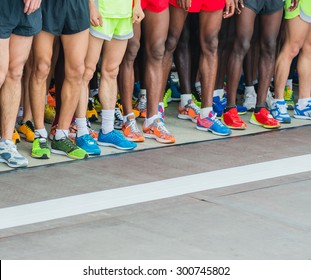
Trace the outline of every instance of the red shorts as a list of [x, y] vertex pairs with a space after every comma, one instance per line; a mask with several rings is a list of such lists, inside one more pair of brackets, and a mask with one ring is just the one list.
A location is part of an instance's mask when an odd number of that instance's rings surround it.
[[[224, 9], [225, 5], [225, 0], [192, 0], [191, 6], [188, 11], [189, 12], [193, 12], [193, 13], [202, 11], [211, 12], [220, 10]], [[176, 7], [179, 7], [178, 3], [177, 5], [177, 0], [169, 0], [169, 4]]]
[[163, 11], [168, 8], [168, 6], [169, 0], [141, 0], [141, 6], [144, 11], [145, 9], [149, 11], [158, 13]]

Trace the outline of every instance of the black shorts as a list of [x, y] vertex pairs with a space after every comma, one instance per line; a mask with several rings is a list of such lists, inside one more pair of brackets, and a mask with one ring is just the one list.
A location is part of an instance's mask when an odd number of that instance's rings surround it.
[[40, 32], [42, 28], [42, 24], [41, 9], [39, 9], [33, 13], [29, 15], [24, 13], [24, 0], [0, 0], [0, 38], [5, 39], [9, 38], [11, 34], [22, 36], [32, 36]]
[[58, 36], [61, 35], [69, 35], [78, 33], [87, 29], [90, 27], [90, 18], [89, 5], [88, 0], [42, 0], [42, 15], [43, 25], [42, 29], [45, 31]]
[[244, 6], [254, 11], [256, 14], [261, 15], [272, 14], [282, 9], [284, 5], [284, 4], [283, 0], [244, 0]]

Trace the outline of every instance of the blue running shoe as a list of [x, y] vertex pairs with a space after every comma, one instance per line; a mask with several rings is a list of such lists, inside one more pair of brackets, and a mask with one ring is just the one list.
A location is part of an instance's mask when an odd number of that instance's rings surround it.
[[294, 117], [298, 119], [307, 119], [305, 120], [311, 119], [311, 101], [309, 101], [305, 108], [301, 109], [299, 108], [298, 103], [295, 105], [294, 112]]
[[214, 96], [213, 99], [213, 106], [212, 104], [213, 110], [216, 114], [219, 119], [222, 115], [227, 103], [227, 99], [225, 98], [220, 99], [220, 97], [218, 96]]
[[101, 129], [98, 136], [98, 142], [97, 140], [98, 145], [105, 146], [110, 146], [114, 147], [118, 149], [125, 150], [129, 150], [133, 149], [137, 147], [137, 144], [128, 140], [124, 137], [123, 133], [117, 132], [119, 131], [114, 130], [107, 134], [103, 134]]
[[288, 113], [287, 109], [287, 105], [285, 100], [281, 100], [283, 101], [277, 101], [273, 103], [271, 107], [270, 112], [273, 117], [280, 122], [285, 123], [291, 123], [291, 118]]
[[85, 134], [85, 135], [78, 137], [76, 137], [76, 145], [87, 152], [90, 155], [99, 155], [101, 154], [101, 150], [98, 146], [95, 140], [95, 139], [92, 138], [90, 134]]
[[169, 85], [170, 87], [172, 92], [171, 96], [171, 100], [174, 101], [180, 101], [181, 97], [180, 90], [179, 86], [177, 82], [174, 82], [170, 77], [169, 81]]
[[133, 100], [137, 100], [139, 98], [140, 88], [140, 81], [136, 81], [134, 84], [133, 95]]
[[211, 111], [208, 117], [202, 119], [199, 113], [197, 120], [197, 124], [196, 128], [199, 130], [203, 131], [207, 131], [211, 132], [216, 135], [224, 136], [232, 134], [231, 133], [231, 129], [226, 126], [217, 118], [216, 114], [212, 111]]
[[247, 113], [247, 108], [243, 106], [239, 105], [236, 106], [238, 113], [238, 115], [243, 115]]

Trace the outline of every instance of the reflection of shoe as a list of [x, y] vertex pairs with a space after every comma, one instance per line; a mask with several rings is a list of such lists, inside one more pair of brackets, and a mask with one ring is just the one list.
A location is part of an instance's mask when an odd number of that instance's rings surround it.
[[20, 124], [20, 125], [17, 130], [20, 134], [21, 137], [25, 138], [25, 140], [29, 142], [33, 142], [34, 140], [34, 127], [32, 122], [31, 121], [27, 121], [25, 122]]
[[245, 122], [239, 117], [238, 112], [236, 107], [230, 109], [229, 110], [224, 112], [222, 116], [223, 123], [228, 127], [232, 129], [242, 130], [246, 129], [247, 126]]
[[143, 128], [143, 132], [145, 137], [148, 138], [152, 138], [161, 143], [172, 143], [176, 142], [176, 140], [174, 136], [167, 130], [163, 122], [160, 118], [156, 119], [150, 126], [146, 127], [144, 121]]
[[94, 104], [92, 99], [89, 99], [88, 103], [88, 107], [86, 113], [86, 117], [89, 121], [94, 122], [96, 122], [98, 119], [98, 114], [96, 110], [95, 109]]
[[87, 152], [90, 155], [100, 155], [101, 151], [96, 142], [90, 135], [91, 134], [85, 134], [85, 135], [78, 137], [76, 137], [76, 145]]
[[145, 94], [141, 94], [140, 97], [134, 106], [133, 111], [135, 115], [136, 116], [141, 118], [145, 118], [146, 116], [147, 101], [146, 96]]
[[284, 98], [286, 102], [287, 106], [288, 111], [289, 110], [293, 110], [295, 106], [294, 101], [294, 97], [293, 92], [289, 86], [286, 86], [284, 90]]
[[127, 117], [127, 120], [124, 124], [123, 122], [122, 130], [124, 135], [127, 140], [135, 142], [143, 142], [145, 139], [143, 135], [138, 128], [137, 125], [135, 118], [133, 115], [131, 115]]
[[273, 117], [266, 108], [261, 108], [258, 113], [253, 112], [250, 121], [250, 123], [270, 129], [274, 128], [278, 128], [281, 126], [278, 120], [274, 119]]
[[56, 112], [54, 107], [48, 104], [46, 104], [45, 107], [44, 117], [44, 121], [47, 123], [53, 123], [53, 122], [55, 118]]
[[20, 136], [16, 129], [15, 128], [12, 136], [12, 140], [14, 144], [20, 143]]
[[42, 159], [49, 159], [50, 157], [50, 149], [46, 138], [36, 138], [33, 142], [32, 147], [32, 151], [31, 155], [33, 158]]
[[271, 114], [274, 118], [275, 119], [282, 123], [289, 123], [291, 122], [291, 118], [288, 113], [287, 108], [286, 102], [284, 100], [282, 101], [277, 101], [273, 104], [272, 105], [270, 111]]
[[218, 119], [216, 114], [212, 111], [211, 110], [208, 117], [202, 119], [200, 116], [201, 115], [198, 115], [197, 124], [196, 128], [199, 130], [212, 132], [213, 134], [223, 136], [229, 135], [231, 134], [231, 130], [226, 126]]
[[311, 101], [309, 101], [305, 108], [301, 109], [300, 108], [298, 105], [297, 103], [294, 110], [294, 117], [298, 119], [311, 119]]
[[97, 140], [98, 145], [105, 146], [110, 146], [114, 147], [118, 149], [125, 150], [129, 150], [133, 149], [137, 147], [137, 144], [133, 142], [128, 140], [124, 137], [123, 133], [117, 132], [119, 131], [114, 130], [109, 133], [105, 134], [102, 133], [102, 130], [100, 130], [98, 137], [98, 142]]
[[185, 107], [179, 107], [178, 109], [179, 111], [178, 118], [187, 120], [188, 119], [195, 123], [197, 122], [198, 115], [200, 112], [200, 108], [195, 104], [193, 100], [189, 99], [191, 100], [188, 100], [188, 105], [187, 103]]
[[74, 159], [84, 159], [88, 157], [88, 156], [87, 152], [80, 148], [75, 144], [68, 138], [64, 138], [56, 141], [55, 136], [51, 144], [51, 152], [57, 154], [62, 154]]
[[12, 141], [10, 140], [6, 140], [4, 141], [0, 141], [0, 162], [4, 162], [5, 163], [10, 167], [16, 168], [19, 167], [27, 167], [28, 165], [28, 160], [17, 151], [16, 147]]

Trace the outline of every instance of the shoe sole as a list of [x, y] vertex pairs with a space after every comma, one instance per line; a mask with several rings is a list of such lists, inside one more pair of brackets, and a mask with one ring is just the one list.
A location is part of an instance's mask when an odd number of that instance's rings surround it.
[[14, 165], [3, 159], [0, 159], [0, 163], [2, 163], [2, 162], [7, 164], [9, 167], [14, 168], [24, 168], [28, 166], [28, 163], [25, 163], [21, 165]]
[[166, 140], [158, 137], [154, 135], [144, 133], [144, 136], [145, 138], [154, 139], [158, 142], [164, 144], [169, 144], [174, 143], [177, 141], [175, 140]]
[[88, 158], [88, 154], [86, 154], [83, 158], [81, 157], [75, 157], [70, 155], [63, 151], [52, 149], [51, 148], [51, 152], [55, 154], [64, 155], [65, 155], [69, 158], [74, 159], [84, 159]]
[[294, 113], [293, 117], [294, 115], [294, 118], [299, 119], [310, 120], [311, 118], [311, 117], [306, 116], [296, 115]]
[[37, 159], [50, 159], [50, 156], [46, 155], [48, 154], [44, 154], [40, 156], [39, 156], [32, 154], [31, 153], [31, 157]]
[[31, 143], [35, 140], [34, 139], [30, 140], [26, 138], [28, 137], [24, 134], [18, 131], [20, 135], [20, 137], [24, 139], [26, 141]]
[[250, 123], [251, 123], [255, 125], [260, 126], [267, 129], [276, 129], [281, 127], [281, 125], [275, 126], [270, 126], [262, 124], [252, 119], [251, 118]]
[[182, 114], [178, 114], [178, 116], [176, 116], [180, 119], [186, 120], [190, 120], [195, 123], [197, 123], [197, 120], [187, 115]]
[[114, 144], [102, 142], [97, 141], [97, 144], [101, 146], [108, 147], [112, 147], [122, 150], [131, 150], [137, 148], [135, 147], [121, 147]]
[[221, 136], [227, 136], [231, 134], [231, 132], [227, 133], [220, 133], [213, 130], [212, 129], [198, 126], [196, 126], [197, 129], [201, 131], [210, 132], [216, 135]]

